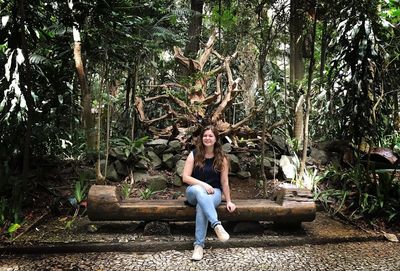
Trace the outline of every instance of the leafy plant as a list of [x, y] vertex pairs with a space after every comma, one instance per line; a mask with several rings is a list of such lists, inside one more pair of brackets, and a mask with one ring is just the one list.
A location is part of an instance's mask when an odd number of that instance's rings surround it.
[[144, 148], [144, 144], [147, 142], [148, 138], [147, 136], [134, 140], [131, 139], [125, 136], [120, 138], [115, 139], [114, 138], [112, 142], [115, 147], [114, 148], [117, 152], [123, 154], [127, 160], [128, 159], [129, 159], [140, 154], [143, 154]]
[[14, 223], [12, 224], [8, 227], [7, 232], [10, 236], [11, 239], [13, 239], [15, 233], [21, 226], [21, 225], [17, 223]]
[[79, 214], [79, 208], [76, 208], [74, 213], [72, 217], [68, 220], [67, 221], [65, 225], [65, 229], [69, 229], [68, 230], [72, 229], [73, 224], [78, 216]]
[[140, 190], [140, 196], [141, 194], [140, 198], [144, 200], [147, 200], [151, 198], [156, 191], [154, 191], [154, 190], [150, 188], [147, 188], [143, 190]]
[[84, 179], [81, 178], [79, 181], [75, 182], [74, 189], [74, 194], [77, 204], [78, 204], [84, 200], [86, 198], [89, 186], [88, 183], [85, 182]]
[[129, 198], [132, 188], [132, 184], [125, 181], [121, 185], [121, 192], [123, 199], [125, 199]]
[[382, 170], [369, 172], [360, 162], [353, 167], [345, 170], [341, 170], [333, 167], [328, 169], [322, 179], [319, 183], [325, 187], [319, 188], [316, 198], [325, 206], [327, 210], [332, 211], [334, 214], [340, 211], [348, 214], [350, 218], [358, 218], [363, 217], [368, 218], [379, 217], [383, 217], [389, 222], [398, 218], [398, 211], [400, 208], [400, 184], [391, 171]]

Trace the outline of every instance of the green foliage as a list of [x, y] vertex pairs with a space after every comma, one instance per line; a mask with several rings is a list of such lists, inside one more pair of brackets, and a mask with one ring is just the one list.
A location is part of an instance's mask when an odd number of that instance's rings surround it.
[[77, 204], [81, 203], [82, 201], [86, 199], [88, 190], [89, 189], [89, 185], [85, 179], [81, 178], [79, 180], [75, 182], [74, 187], [74, 196], [76, 200]]
[[132, 188], [132, 184], [126, 181], [124, 181], [121, 185], [121, 192], [123, 199], [125, 199], [129, 198]]
[[[393, 100], [398, 98], [387, 94], [396, 87], [395, 78], [391, 79], [394, 74], [387, 71], [395, 69], [397, 61], [392, 62], [392, 57], [387, 53], [393, 51], [398, 57], [398, 48], [393, 48], [393, 44], [398, 42], [393, 41], [395, 29], [382, 19], [377, 12], [382, 1], [371, 1], [369, 5], [365, 5], [365, 2], [357, 2], [353, 1], [349, 8], [343, 8], [344, 3], [338, 4], [337, 2], [325, 3], [328, 10], [337, 11], [329, 15], [332, 20], [326, 18], [329, 23], [327, 31], [333, 34], [329, 43], [328, 56], [331, 61], [329, 70], [327, 74], [329, 82], [320, 97], [326, 99], [324, 112], [320, 111], [317, 113], [324, 116], [324, 126], [321, 131], [330, 131], [332, 136], [350, 139], [357, 145], [363, 137], [375, 143], [383, 136], [392, 133], [394, 129], [392, 116], [396, 114]], [[393, 35], [386, 35], [392, 31]]]
[[140, 198], [143, 200], [147, 200], [151, 198], [156, 192], [157, 191], [155, 191], [150, 188], [145, 188], [144, 190], [140, 190]]
[[388, 135], [385, 136], [381, 138], [379, 146], [386, 147], [392, 149], [393, 149], [394, 152], [399, 153], [400, 151], [400, 134], [396, 132], [396, 133]]
[[7, 232], [10, 235], [11, 241], [14, 237], [14, 235], [16, 232], [21, 226], [21, 225], [17, 223], [14, 223], [12, 224], [8, 227]]
[[235, 7], [230, 7], [222, 6], [222, 10], [220, 12], [218, 4], [212, 9], [212, 13], [210, 19], [210, 20], [213, 25], [217, 26], [220, 24], [222, 29], [226, 31], [230, 31], [233, 30], [236, 25], [238, 19], [236, 15], [235, 14], [236, 12]]
[[118, 153], [121, 153], [125, 155], [126, 159], [134, 159], [143, 154], [144, 149], [144, 145], [147, 141], [148, 140], [148, 136], [144, 136], [144, 137], [133, 140], [125, 136], [120, 138], [112, 139], [112, 145]]
[[361, 164], [357, 164], [356, 166], [346, 170], [331, 167], [325, 173], [316, 194], [316, 198], [322, 202], [326, 209], [334, 213], [340, 212], [349, 216], [350, 218], [355, 219], [362, 217], [367, 218], [373, 218], [384, 217], [389, 223], [399, 218], [398, 211], [400, 208], [400, 183], [393, 172], [383, 170], [381, 171], [370, 172]]

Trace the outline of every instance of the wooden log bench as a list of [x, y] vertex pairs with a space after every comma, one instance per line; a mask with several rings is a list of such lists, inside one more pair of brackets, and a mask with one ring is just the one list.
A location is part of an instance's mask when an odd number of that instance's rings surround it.
[[[170, 200], [154, 200], [128, 199], [123, 200], [116, 186], [94, 185], [90, 189], [88, 195], [88, 203], [87, 212], [88, 216], [91, 221], [195, 221], [195, 208], [185, 204], [184, 199]], [[237, 207], [235, 212], [231, 213], [226, 210], [226, 204], [223, 202], [217, 209], [220, 221], [272, 221], [279, 224], [288, 225], [299, 225], [303, 222], [309, 222], [314, 220], [316, 215], [316, 206], [310, 191], [306, 189], [292, 188], [280, 188], [274, 195], [272, 200], [264, 199], [240, 199], [234, 200]]]

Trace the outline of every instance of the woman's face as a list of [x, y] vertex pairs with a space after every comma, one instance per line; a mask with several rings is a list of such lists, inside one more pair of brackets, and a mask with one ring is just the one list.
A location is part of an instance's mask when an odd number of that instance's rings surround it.
[[211, 130], [206, 130], [203, 135], [202, 140], [204, 146], [206, 147], [210, 147], [214, 145], [216, 141], [216, 138], [214, 134]]

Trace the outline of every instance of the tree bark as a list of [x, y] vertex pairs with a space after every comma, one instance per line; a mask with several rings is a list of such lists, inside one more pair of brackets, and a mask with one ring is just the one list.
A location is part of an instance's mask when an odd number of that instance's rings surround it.
[[187, 43], [184, 51], [187, 56], [191, 57], [195, 57], [196, 53], [199, 51], [200, 47], [200, 39], [202, 24], [202, 17], [204, 2], [203, 0], [191, 0], [191, 10], [193, 11], [193, 15], [191, 16], [189, 25], [188, 34], [189, 41]]
[[313, 27], [311, 47], [311, 55], [308, 72], [308, 83], [305, 101], [306, 103], [305, 105], [306, 109], [304, 121], [304, 133], [303, 146], [302, 157], [299, 172], [299, 179], [302, 180], [306, 165], [308, 143], [309, 125], [309, 118], [311, 110], [311, 99], [312, 77], [314, 66], [315, 58], [314, 60], [315, 50], [315, 44], [316, 28], [317, 16], [314, 17]]
[[25, 9], [25, 0], [18, 0], [18, 13], [21, 18], [20, 33], [22, 53], [23, 53], [25, 60], [25, 65], [26, 69], [23, 73], [23, 78], [25, 79], [22, 83], [20, 87], [27, 104], [27, 114], [26, 131], [24, 139], [23, 162], [23, 167], [22, 174], [24, 181], [28, 181], [28, 175], [30, 167], [31, 145], [32, 128], [35, 109], [34, 108], [34, 101], [31, 92], [33, 92], [33, 84], [31, 76], [31, 68], [29, 60], [29, 54], [28, 47], [26, 39], [25, 30], [25, 22], [26, 18]]
[[[85, 130], [86, 137], [87, 151], [94, 151], [96, 147], [95, 119], [92, 113], [92, 97], [90, 89], [88, 86], [87, 79], [83, 62], [82, 55], [81, 40], [79, 28], [79, 24], [75, 19], [73, 26], [74, 49], [73, 49], [75, 65], [81, 89], [81, 93], [82, 99], [81, 103], [83, 108], [82, 117], [83, 122]], [[72, 14], [74, 14], [74, 8], [73, 1], [69, 0], [69, 4]]]
[[[305, 19], [304, 15], [303, 6], [303, 0], [291, 0], [290, 5], [290, 23], [289, 27], [290, 35], [290, 81], [292, 88], [295, 97], [299, 97], [298, 89], [297, 85], [299, 81], [303, 79], [305, 70], [304, 66], [303, 53], [303, 45], [304, 41], [303, 32], [303, 28]], [[296, 108], [300, 109], [295, 111], [294, 128], [293, 136], [295, 137], [300, 144], [303, 138], [303, 110], [302, 106]], [[297, 101], [296, 105], [301, 105]]]

